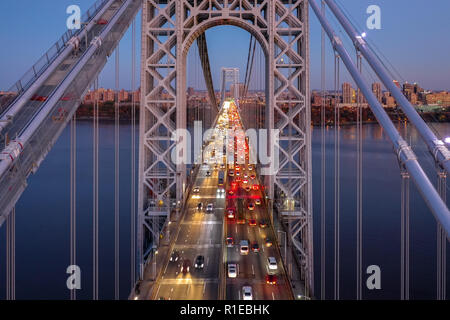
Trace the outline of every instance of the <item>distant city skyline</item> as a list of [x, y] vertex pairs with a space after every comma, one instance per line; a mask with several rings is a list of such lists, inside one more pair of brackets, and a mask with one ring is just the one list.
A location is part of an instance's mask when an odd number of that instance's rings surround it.
[[[391, 62], [402, 77], [401, 81], [418, 82], [425, 88], [433, 90], [450, 90], [450, 70], [447, 56], [450, 51], [450, 42], [443, 40], [450, 32], [447, 14], [450, 10], [450, 1], [436, 0], [430, 5], [424, 0], [399, 0], [395, 1], [379, 0], [339, 0], [338, 3], [343, 5], [359, 27], [364, 25], [367, 18], [365, 11], [369, 4], [378, 4], [382, 11], [382, 30], [366, 30], [368, 36]], [[0, 19], [2, 25], [0, 36], [9, 49], [0, 51], [0, 90], [8, 90], [56, 40], [65, 30], [65, 23], [67, 16], [65, 10], [69, 5], [78, 4], [84, 13], [95, 1], [89, 0], [63, 0], [41, 1], [24, 0], [1, 2]], [[206, 34], [210, 56], [214, 85], [217, 90], [220, 85], [219, 76], [221, 67], [237, 67], [241, 69], [241, 82], [244, 78], [249, 39], [249, 33], [236, 27], [220, 26], [207, 30]], [[311, 88], [320, 88], [320, 28], [314, 14], [310, 11], [311, 67]], [[129, 89], [131, 81], [131, 32], [127, 31], [121, 44], [121, 54], [120, 87]], [[100, 76], [100, 85], [109, 88], [114, 88], [114, 59], [110, 59]], [[333, 55], [327, 38], [327, 88], [333, 88]], [[193, 86], [197, 89], [203, 89], [203, 80], [197, 72], [190, 72], [187, 86]], [[342, 71], [342, 82], [346, 81], [351, 82], [346, 71]], [[140, 58], [140, 46], [138, 37], [136, 57]], [[137, 32], [140, 33], [140, 15], [137, 16]], [[255, 89], [258, 84], [252, 83], [249, 89]], [[262, 78], [262, 74], [256, 75], [256, 70], [253, 78]], [[343, 37], [345, 44], [350, 43], [347, 37]], [[189, 53], [191, 57], [195, 50], [193, 46]], [[366, 78], [371, 79], [372, 74], [365, 74]], [[139, 84], [139, 71], [135, 82]], [[339, 35], [344, 35], [338, 28]]]

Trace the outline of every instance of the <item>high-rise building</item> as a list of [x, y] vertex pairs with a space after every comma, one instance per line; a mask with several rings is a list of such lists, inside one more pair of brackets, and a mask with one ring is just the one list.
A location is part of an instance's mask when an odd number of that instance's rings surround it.
[[352, 88], [350, 83], [344, 82], [342, 85], [342, 103], [346, 104], [351, 103], [352, 103]]
[[187, 91], [187, 95], [189, 96], [193, 96], [195, 93], [195, 91], [193, 87], [188, 87]]
[[376, 82], [372, 84], [372, 91], [376, 97], [377, 99], [381, 104], [383, 96], [381, 85], [381, 84], [382, 83]]

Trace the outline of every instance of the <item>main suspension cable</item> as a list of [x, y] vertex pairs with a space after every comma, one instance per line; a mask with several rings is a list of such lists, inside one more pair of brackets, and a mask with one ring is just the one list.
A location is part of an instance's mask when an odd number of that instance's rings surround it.
[[[325, 115], [326, 111], [325, 102], [325, 31], [322, 27], [321, 32], [321, 93], [322, 97], [321, 102], [321, 196], [320, 194], [321, 200], [321, 298], [322, 300], [326, 299], [326, 235], [326, 223], [325, 219], [326, 213], [326, 152], [325, 144], [326, 142], [325, 131]], [[325, 4], [322, 0], [322, 13], [325, 14]]]

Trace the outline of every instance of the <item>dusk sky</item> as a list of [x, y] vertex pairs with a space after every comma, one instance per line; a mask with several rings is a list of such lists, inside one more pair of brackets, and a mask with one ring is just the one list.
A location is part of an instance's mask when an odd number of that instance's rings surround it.
[[[338, 0], [353, 18], [358, 26], [365, 26], [368, 15], [365, 9], [372, 4], [381, 6], [381, 30], [366, 30], [369, 38], [383, 53], [395, 67], [403, 79], [410, 82], [417, 82], [423, 87], [429, 89], [450, 89], [450, 63], [449, 59], [450, 47], [450, 23], [448, 17], [450, 10], [450, 0]], [[21, 77], [44, 52], [65, 32], [67, 15], [65, 10], [69, 5], [78, 4], [84, 13], [94, 1], [90, 0], [25, 0], [15, 1], [9, 0], [0, 2], [0, 12], [2, 48], [0, 52], [0, 89], [5, 90]], [[236, 27], [223, 26], [207, 30], [207, 37], [215, 87], [220, 88], [219, 74], [221, 66], [241, 68], [241, 79], [244, 78], [249, 39], [249, 33]], [[310, 9], [311, 25], [311, 88], [320, 88], [320, 27], [313, 13]], [[131, 39], [129, 31], [121, 43], [121, 87], [130, 88], [131, 48]], [[102, 73], [100, 85], [106, 87], [114, 87], [114, 61], [110, 61]], [[332, 70], [332, 51], [328, 49], [327, 60], [328, 68]], [[195, 81], [192, 74], [188, 80], [188, 86]], [[366, 74], [367, 80], [372, 81], [371, 75]], [[327, 78], [332, 79], [333, 75], [330, 71]], [[191, 49], [189, 61], [193, 61]], [[344, 43], [350, 43], [345, 36]], [[140, 32], [140, 23], [136, 31]], [[327, 83], [331, 88], [331, 80]], [[341, 36], [343, 31], [338, 29]]]

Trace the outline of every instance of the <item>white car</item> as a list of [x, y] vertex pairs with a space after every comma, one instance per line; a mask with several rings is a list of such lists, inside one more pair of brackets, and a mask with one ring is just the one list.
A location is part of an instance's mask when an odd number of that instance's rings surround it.
[[242, 288], [243, 300], [253, 300], [252, 289], [252, 287], [248, 286], [243, 286]]
[[268, 266], [270, 270], [277, 270], [277, 262], [275, 258], [276, 257], [268, 257]]
[[247, 240], [241, 240], [240, 243], [240, 254], [243, 255], [247, 255], [249, 252], [249, 244]]
[[236, 278], [237, 276], [237, 264], [231, 263], [229, 263], [228, 266], [228, 277], [231, 278]]
[[212, 203], [210, 203], [207, 205], [206, 212], [208, 213], [212, 213], [214, 208]]

